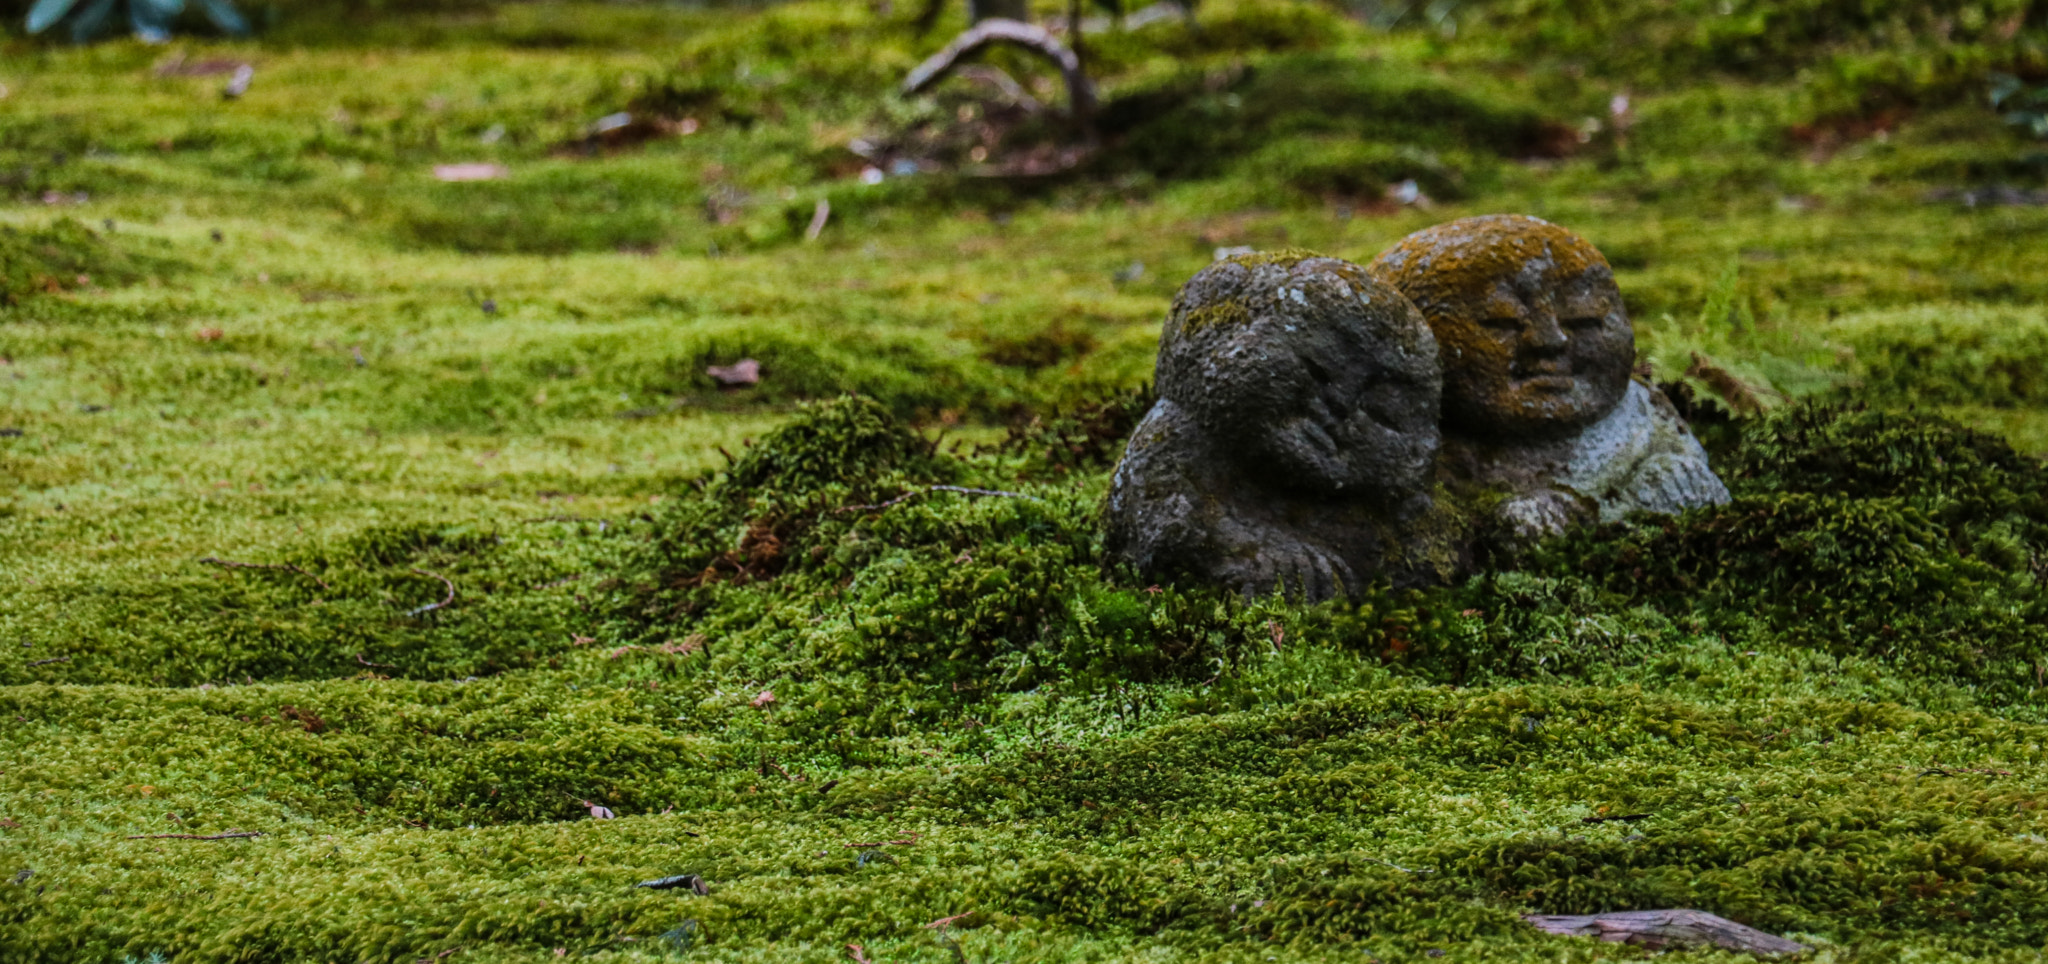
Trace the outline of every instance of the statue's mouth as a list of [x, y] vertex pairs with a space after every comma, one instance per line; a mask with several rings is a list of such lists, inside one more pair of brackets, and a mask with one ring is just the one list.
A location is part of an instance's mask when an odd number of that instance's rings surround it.
[[1556, 361], [1545, 360], [1529, 366], [1515, 373], [1514, 386], [1517, 390], [1559, 395], [1576, 389], [1577, 379], [1571, 374], [1569, 365]]

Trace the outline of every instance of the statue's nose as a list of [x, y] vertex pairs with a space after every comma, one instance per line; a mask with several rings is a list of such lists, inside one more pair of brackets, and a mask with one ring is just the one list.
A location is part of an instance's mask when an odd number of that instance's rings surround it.
[[1531, 312], [1528, 323], [1524, 329], [1524, 344], [1528, 349], [1546, 352], [1561, 351], [1568, 345], [1568, 337], [1553, 311], [1539, 309]]

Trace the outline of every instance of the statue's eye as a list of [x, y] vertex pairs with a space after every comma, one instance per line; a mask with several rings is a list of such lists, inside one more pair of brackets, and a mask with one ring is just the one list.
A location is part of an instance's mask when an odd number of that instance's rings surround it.
[[1481, 325], [1491, 330], [1507, 332], [1517, 332], [1524, 326], [1520, 318], [1513, 316], [1498, 316], [1482, 319]]
[[1601, 315], [1564, 318], [1562, 323], [1565, 328], [1575, 331], [1585, 331], [1597, 329], [1603, 324], [1605, 319]]

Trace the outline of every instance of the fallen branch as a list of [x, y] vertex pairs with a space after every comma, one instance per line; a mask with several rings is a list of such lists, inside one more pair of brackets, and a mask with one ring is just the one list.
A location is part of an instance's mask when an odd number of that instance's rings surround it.
[[404, 615], [408, 617], [416, 616], [425, 612], [439, 609], [453, 602], [456, 592], [454, 584], [444, 576], [417, 568], [411, 568], [410, 571], [417, 574], [434, 578], [442, 582], [447, 587], [447, 595], [441, 602], [429, 604], [409, 611]]
[[1692, 944], [1708, 944], [1725, 949], [1765, 956], [1803, 953], [1807, 946], [1705, 912], [1688, 909], [1666, 909], [1579, 916], [1549, 915], [1527, 915], [1524, 920], [1541, 930], [1555, 935], [1594, 937], [1606, 942], [1627, 943], [1653, 949]]
[[700, 896], [708, 895], [708, 885], [698, 874], [683, 874], [639, 882], [633, 887], [658, 890], [679, 889], [686, 889]]
[[1437, 871], [1426, 869], [1418, 870], [1403, 867], [1388, 860], [1372, 857], [1365, 857], [1366, 860], [1386, 866], [1401, 872], [1413, 875], [1433, 874]]
[[1587, 824], [1601, 824], [1607, 822], [1633, 822], [1647, 819], [1652, 814], [1644, 813], [1607, 816], [1593, 816], [1582, 818], [1581, 822]]
[[214, 557], [207, 557], [199, 560], [200, 563], [214, 565], [226, 568], [281, 570], [295, 573], [311, 579], [323, 589], [331, 590], [331, 586], [322, 580], [296, 565], [286, 564], [261, 564], [226, 560]]
[[251, 838], [265, 836], [263, 832], [231, 830], [220, 834], [206, 835], [183, 833], [150, 834], [142, 835], [130, 835], [125, 839], [183, 839], [213, 841], [218, 840]]
[[1041, 502], [1037, 497], [1015, 492], [946, 485], [932, 485], [910, 491], [882, 503], [841, 507], [833, 511], [840, 513], [858, 511], [886, 509], [920, 495], [935, 491], [946, 491], [972, 495], [994, 496], [1018, 498]]
[[960, 34], [943, 49], [923, 62], [908, 75], [900, 88], [906, 97], [923, 91], [954, 71], [963, 59], [992, 44], [1003, 43], [1019, 46], [1050, 61], [1060, 70], [1069, 92], [1069, 110], [1075, 118], [1085, 123], [1095, 112], [1096, 96], [1094, 87], [1083, 71], [1077, 54], [1045, 29], [1016, 20], [990, 17]]
[[826, 225], [831, 214], [831, 207], [829, 201], [821, 198], [815, 204], [813, 216], [807, 227], [804, 237], [807, 242], [812, 242], [818, 239]]
[[1014, 104], [1027, 113], [1037, 113], [1043, 109], [1043, 105], [1033, 97], [1013, 78], [1005, 71], [991, 65], [969, 65], [957, 69], [955, 73], [962, 78], [983, 81], [994, 87]]

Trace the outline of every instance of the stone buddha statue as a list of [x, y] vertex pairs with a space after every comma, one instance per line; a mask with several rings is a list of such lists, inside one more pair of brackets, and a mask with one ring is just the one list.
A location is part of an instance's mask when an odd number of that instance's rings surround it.
[[1489, 216], [1460, 220], [1410, 235], [1367, 267], [1297, 251], [1234, 257], [1209, 266], [1184, 285], [1163, 328], [1156, 372], [1159, 400], [1139, 425], [1113, 477], [1107, 509], [1107, 551], [1151, 578], [1211, 582], [1256, 596], [1274, 591], [1317, 601], [1383, 581], [1398, 586], [1450, 581], [1487, 559], [1583, 522], [1617, 520], [1634, 511], [1672, 512], [1729, 499], [1697, 440], [1661, 393], [1633, 379], [1634, 333], [1608, 263], [1583, 237], [1529, 216]]
[[1661, 392], [1631, 378], [1635, 357], [1634, 333], [1608, 263], [1588, 241], [1558, 226], [1530, 216], [1492, 215], [1453, 221], [1412, 234], [1376, 258], [1369, 270], [1415, 303], [1437, 338], [1443, 373], [1443, 439], [1438, 478], [1466, 498], [1500, 497], [1492, 516], [1511, 539], [1524, 541], [1558, 532], [1580, 520], [1614, 521], [1634, 511], [1668, 512], [1728, 501], [1728, 491], [1708, 465], [1705, 452]]
[[1431, 510], [1430, 479], [1438, 449], [1439, 352], [1429, 327], [1411, 303], [1356, 264], [1292, 251], [1230, 258], [1206, 267], [1182, 288], [1164, 325], [1156, 372], [1159, 400], [1137, 428], [1113, 479], [1107, 510], [1109, 551], [1153, 578], [1192, 578], [1259, 595], [1273, 591], [1320, 600], [1361, 587], [1360, 578], [1433, 582], [1450, 562], [1402, 535]]

